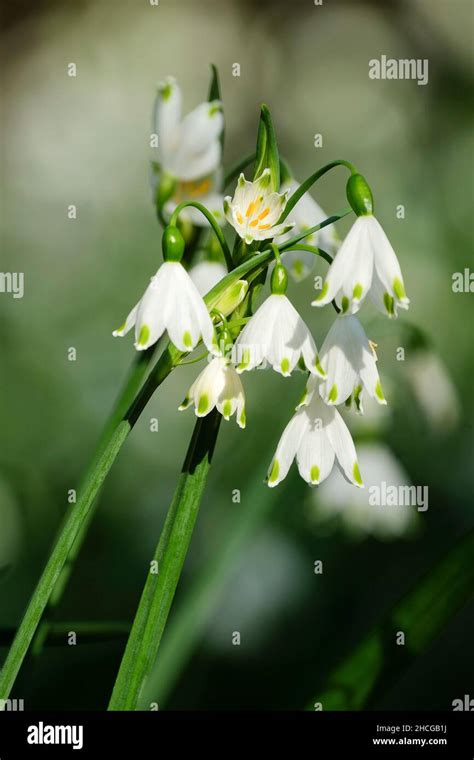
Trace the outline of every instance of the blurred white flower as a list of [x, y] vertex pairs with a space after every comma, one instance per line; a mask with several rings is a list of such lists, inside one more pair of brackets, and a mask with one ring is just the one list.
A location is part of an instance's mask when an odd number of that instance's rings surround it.
[[222, 278], [226, 276], [227, 270], [224, 264], [218, 261], [203, 260], [194, 266], [189, 270], [189, 274], [199, 293], [203, 296], [207, 294]]
[[409, 304], [398, 260], [394, 251], [380, 224], [372, 214], [358, 216], [330, 266], [321, 292], [311, 305], [324, 306], [334, 299], [343, 313], [356, 313], [369, 292], [372, 300], [379, 309], [390, 317], [397, 317], [397, 307], [407, 309]]
[[247, 244], [255, 240], [265, 240], [280, 236], [292, 229], [294, 225], [286, 222], [281, 224], [277, 223], [287, 201], [287, 193], [280, 194], [271, 190], [271, 172], [267, 167], [256, 181], [252, 182], [245, 180], [244, 174], [240, 174], [233, 199], [228, 195], [224, 200], [224, 210], [227, 221], [232, 225], [239, 235]]
[[437, 430], [447, 431], [456, 426], [460, 417], [460, 403], [457, 391], [442, 360], [431, 349], [423, 349], [413, 353], [406, 362], [406, 370], [409, 381], [416, 398], [431, 426]]
[[210, 413], [215, 407], [227, 421], [235, 412], [237, 424], [243, 429], [246, 423], [245, 414], [245, 402], [243, 386], [239, 376], [228, 359], [217, 357], [208, 364], [193, 383], [179, 409], [184, 410], [194, 403], [196, 416], [203, 417]]
[[221, 146], [219, 138], [224, 125], [221, 103], [218, 101], [202, 103], [182, 119], [182, 98], [180, 89], [174, 77], [169, 77], [159, 84], [155, 110], [155, 131], [158, 136], [160, 157], [162, 170], [181, 181], [188, 182], [207, 177], [217, 170], [221, 161]]
[[[328, 216], [310, 195], [308, 191], [302, 197], [287, 217], [287, 221], [295, 223], [294, 234], [300, 234], [324, 221]], [[314, 267], [317, 258], [313, 253], [306, 251], [291, 251], [285, 252], [285, 264], [294, 279], [298, 282], [308, 275]], [[334, 254], [338, 245], [338, 238], [333, 224], [328, 226], [306, 237], [304, 242], [311, 245], [320, 247], [330, 254]], [[287, 192], [290, 196], [300, 187], [299, 183], [292, 179], [281, 185], [281, 192]], [[285, 243], [291, 234], [287, 233], [280, 239], [279, 243]]]
[[410, 480], [391, 450], [382, 443], [358, 444], [359, 461], [364, 473], [365, 490], [353, 490], [339, 474], [335, 471], [316, 492], [311, 495], [311, 502], [315, 510], [314, 515], [318, 523], [333, 520], [340, 521], [348, 531], [361, 535], [372, 535], [382, 538], [392, 539], [397, 538], [410, 531], [419, 519], [416, 506], [401, 504], [395, 506], [386, 504], [374, 504], [371, 495], [373, 487], [382, 489], [384, 482], [387, 486], [402, 487], [410, 486]]
[[268, 472], [268, 484], [271, 488], [277, 485], [285, 478], [295, 457], [302, 478], [311, 485], [316, 485], [324, 481], [332, 470], [335, 458], [344, 475], [350, 483], [359, 487], [363, 487], [356, 451], [351, 435], [344, 421], [336, 408], [327, 406], [316, 393], [307, 407], [303, 406], [297, 411], [284, 430], [279, 442]]

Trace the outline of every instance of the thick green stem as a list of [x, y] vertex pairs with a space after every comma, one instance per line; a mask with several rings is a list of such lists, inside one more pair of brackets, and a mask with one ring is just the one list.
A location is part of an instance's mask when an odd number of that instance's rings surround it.
[[212, 213], [202, 204], [196, 201], [183, 201], [175, 209], [170, 219], [170, 226], [176, 226], [180, 212], [187, 207], [193, 207], [202, 213], [209, 223], [220, 245], [229, 271], [233, 268], [233, 263], [231, 254], [222, 230]]
[[290, 197], [279, 219], [279, 223], [283, 222], [302, 197], [312, 186], [312, 185], [328, 172], [338, 166], [343, 166], [353, 173], [357, 171], [355, 166], [350, 162], [343, 160], [335, 160], [322, 167], [307, 178]]
[[109, 710], [134, 710], [137, 706], [141, 690], [155, 660], [188, 549], [207, 478], [220, 424], [221, 415], [214, 409], [208, 416], [197, 421], [178, 483], [148, 575], [110, 701]]

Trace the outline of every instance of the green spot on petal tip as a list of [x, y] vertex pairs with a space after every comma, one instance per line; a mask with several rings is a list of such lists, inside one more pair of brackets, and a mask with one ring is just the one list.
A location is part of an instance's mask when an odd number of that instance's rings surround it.
[[403, 282], [399, 278], [395, 278], [393, 282], [393, 288], [396, 298], [401, 301], [406, 299], [406, 293], [405, 288]]
[[290, 367], [290, 363], [288, 359], [286, 358], [284, 358], [281, 363], [281, 369], [284, 374], [288, 374]]
[[139, 335], [138, 342], [137, 340], [138, 345], [143, 346], [148, 342], [150, 334], [150, 330], [148, 326], [144, 324], [141, 328]]
[[320, 469], [317, 465], [313, 465], [311, 468], [310, 473], [310, 478], [313, 483], [317, 483], [319, 482], [320, 474]]
[[183, 336], [183, 343], [185, 347], [189, 349], [193, 347], [192, 340], [191, 336], [189, 332], [190, 331], [186, 331]]
[[276, 459], [273, 461], [268, 481], [270, 485], [275, 483], [278, 478], [279, 472], [279, 463]]
[[329, 289], [329, 283], [326, 281], [324, 284], [322, 289], [320, 293], [316, 298], [314, 302], [316, 303], [322, 300], [326, 295]]
[[347, 313], [348, 309], [349, 309], [350, 303], [348, 296], [344, 296], [341, 301], [341, 309], [343, 314]]
[[353, 478], [356, 483], [360, 486], [362, 487], [363, 485], [362, 477], [361, 476], [359, 466], [357, 462], [356, 461], [353, 467]]
[[203, 415], [205, 414], [209, 406], [209, 401], [207, 396], [206, 395], [202, 395], [199, 399], [198, 406], [198, 414]]
[[223, 405], [223, 415], [225, 418], [229, 418], [232, 412], [232, 405], [230, 400], [226, 400]]
[[384, 304], [387, 311], [390, 316], [394, 316], [394, 300], [392, 296], [387, 292], [385, 292], [383, 298]]
[[338, 394], [338, 389], [336, 384], [333, 384], [330, 390], [328, 397], [328, 401], [332, 403], [333, 403], [337, 400]]
[[380, 401], [385, 402], [385, 396], [384, 396], [380, 380], [378, 380], [375, 387], [375, 392], [376, 396]]
[[363, 291], [363, 287], [362, 284], [358, 283], [354, 286], [353, 291], [353, 297], [354, 299], [359, 301], [361, 299]]

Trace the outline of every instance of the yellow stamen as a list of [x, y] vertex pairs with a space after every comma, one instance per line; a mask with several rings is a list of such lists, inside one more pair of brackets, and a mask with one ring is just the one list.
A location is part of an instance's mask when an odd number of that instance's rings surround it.
[[269, 207], [268, 207], [264, 209], [264, 210], [258, 217], [259, 220], [261, 220], [265, 218], [269, 213], [270, 211]]
[[251, 222], [250, 222], [249, 226], [252, 227], [252, 228], [257, 226], [258, 224], [258, 219], [256, 219]]
[[240, 225], [242, 225], [244, 220], [243, 219], [242, 214], [239, 212], [237, 212], [237, 220]]
[[272, 226], [269, 224], [264, 224], [266, 225], [261, 225], [259, 226], [259, 230], [265, 230], [270, 228]]

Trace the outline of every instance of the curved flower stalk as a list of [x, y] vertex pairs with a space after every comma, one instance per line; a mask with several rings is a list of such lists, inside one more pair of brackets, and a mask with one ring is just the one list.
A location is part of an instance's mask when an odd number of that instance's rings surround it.
[[324, 377], [325, 373], [321, 366], [316, 346], [309, 329], [285, 294], [287, 286], [287, 277], [286, 270], [281, 264], [277, 264], [272, 274], [272, 293], [259, 308], [244, 328], [236, 342], [234, 354], [238, 372], [250, 371], [267, 360], [274, 370], [286, 377], [290, 376], [301, 358], [309, 372]]
[[[307, 191], [288, 215], [287, 220], [295, 225], [294, 232], [301, 233], [320, 223], [328, 216]], [[298, 282], [305, 278], [314, 268], [316, 258], [312, 252], [299, 250], [293, 252], [290, 248], [285, 257], [285, 264], [294, 280]], [[307, 236], [305, 240], [305, 244], [321, 247], [331, 255], [336, 252], [339, 242], [337, 234], [333, 225], [328, 226]], [[301, 187], [296, 180], [291, 179], [282, 184], [281, 190], [291, 195]], [[290, 237], [288, 232], [279, 242], [284, 243]]]
[[[376, 364], [377, 360], [374, 343], [368, 340], [364, 330], [356, 316], [338, 316], [331, 327], [321, 348], [320, 355], [321, 364], [327, 376], [319, 385], [319, 392], [325, 403], [329, 405], [341, 404], [353, 397], [358, 411], [362, 411], [361, 395], [363, 390], [380, 404], [386, 404]], [[307, 405], [311, 400], [316, 388], [316, 380], [310, 376], [305, 393], [300, 405]]]
[[206, 306], [194, 283], [180, 262], [184, 249], [184, 241], [178, 228], [167, 227], [163, 236], [163, 252], [165, 260], [152, 279], [141, 300], [128, 315], [123, 325], [113, 332], [114, 337], [123, 337], [135, 326], [135, 349], [145, 350], [154, 344], [167, 329], [171, 341], [182, 352], [193, 350], [201, 338], [210, 352], [217, 352], [217, 347], [213, 324]]
[[241, 380], [229, 359], [225, 357], [215, 357], [206, 367], [191, 386], [183, 402], [179, 407], [180, 411], [187, 409], [190, 405], [194, 404], [196, 417], [204, 417], [216, 408], [227, 422], [235, 413], [237, 424], [244, 429], [246, 424], [244, 391]]
[[296, 458], [298, 469], [302, 478], [311, 485], [317, 485], [326, 479], [331, 471], [336, 457], [342, 473], [349, 482], [359, 487], [363, 487], [355, 447], [350, 433], [344, 421], [336, 408], [327, 406], [316, 393], [308, 405], [298, 409], [283, 432], [268, 471], [268, 487], [275, 487], [285, 478], [294, 459]]
[[[221, 137], [224, 125], [221, 101], [217, 100], [202, 103], [182, 119], [182, 98], [181, 91], [174, 77], [169, 77], [158, 84], [158, 89], [154, 114], [154, 130], [158, 137], [160, 161], [158, 183], [163, 189], [163, 195], [168, 198], [164, 206], [166, 214], [170, 216], [178, 204], [185, 200], [199, 200], [211, 211], [221, 225], [225, 222], [222, 212], [222, 194], [220, 190], [222, 183], [221, 159], [222, 155]], [[198, 226], [207, 226], [206, 220], [194, 208], [186, 208], [183, 218]]]
[[234, 228], [240, 237], [248, 244], [254, 241], [260, 241], [274, 238], [285, 234], [294, 227], [294, 223], [286, 223], [278, 224], [278, 220], [283, 212], [289, 193], [279, 193], [272, 190], [271, 170], [267, 167], [258, 178], [252, 182], [246, 180], [243, 174], [240, 174], [233, 199], [228, 195], [224, 200], [224, 211], [226, 219]]
[[343, 313], [356, 313], [368, 294], [379, 310], [391, 317], [397, 317], [397, 308], [407, 309], [409, 304], [398, 259], [383, 229], [373, 214], [373, 201], [370, 189], [361, 175], [353, 174], [349, 180], [347, 190], [348, 199], [358, 217], [338, 251], [328, 271], [321, 293], [311, 304], [315, 306], [323, 306], [334, 300]]

